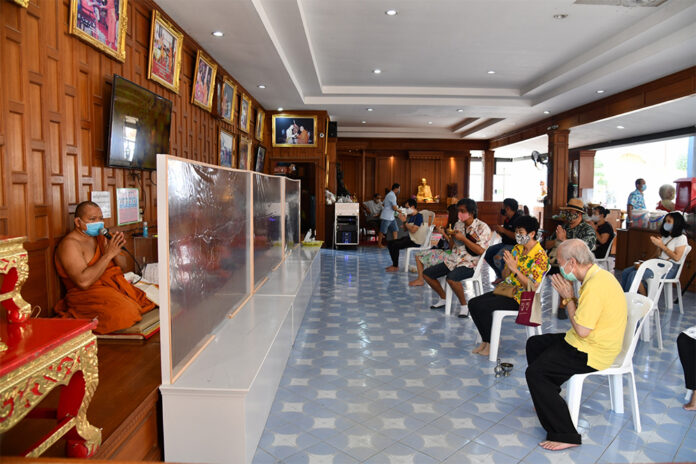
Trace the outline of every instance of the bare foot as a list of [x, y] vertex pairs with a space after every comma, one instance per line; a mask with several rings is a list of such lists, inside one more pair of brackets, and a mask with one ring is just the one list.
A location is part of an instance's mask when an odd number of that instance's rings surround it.
[[481, 344], [477, 346], [473, 351], [472, 349], [472, 353], [476, 354], [480, 352], [481, 350], [485, 348], [486, 343], [484, 342], [481, 343]]
[[416, 279], [414, 280], [409, 282], [409, 286], [414, 287], [419, 286], [423, 286], [424, 284], [424, 280], [422, 279]]
[[378, 248], [381, 249], [382, 249], [386, 248], [386, 246], [381, 244], [378, 244]]
[[385, 269], [387, 273], [388, 272], [396, 272], [400, 269], [399, 268], [394, 266], [390, 266]]
[[692, 402], [686, 404], [684, 404], [683, 407], [685, 410], [690, 411], [696, 411], [696, 403]]
[[490, 344], [486, 342], [486, 346], [477, 353], [480, 355], [488, 357], [490, 353]]
[[560, 442], [550, 441], [544, 441], [538, 444], [546, 450], [557, 451], [579, 446], [578, 444], [573, 444]]

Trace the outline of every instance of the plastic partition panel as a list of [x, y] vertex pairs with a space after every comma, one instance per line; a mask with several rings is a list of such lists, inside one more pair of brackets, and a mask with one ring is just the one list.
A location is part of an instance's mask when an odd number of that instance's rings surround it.
[[287, 252], [301, 242], [300, 233], [300, 181], [285, 178], [285, 246]]
[[282, 186], [283, 178], [258, 174], [253, 174], [253, 201], [254, 265], [254, 286], [258, 285], [282, 260], [283, 256], [282, 207]]
[[252, 174], [247, 171], [238, 171], [197, 164], [170, 158], [167, 164], [168, 195], [170, 324], [170, 345], [172, 374], [175, 378], [186, 361], [208, 337], [215, 327], [241, 302], [250, 294], [250, 209], [249, 184]]

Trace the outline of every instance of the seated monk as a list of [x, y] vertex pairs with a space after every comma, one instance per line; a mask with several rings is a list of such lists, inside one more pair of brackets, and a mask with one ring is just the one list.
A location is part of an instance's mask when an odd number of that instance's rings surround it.
[[154, 303], [145, 297], [145, 293], [132, 285], [125, 279], [122, 269], [125, 265], [125, 257], [121, 255], [121, 247], [126, 243], [122, 232], [114, 233], [112, 239], [108, 240], [98, 232], [104, 227], [102, 212], [98, 205], [90, 201], [79, 203], [75, 211], [74, 228], [58, 245], [55, 256], [55, 264], [59, 275], [67, 291], [66, 296], [56, 304], [55, 311], [59, 316], [86, 319], [98, 318], [98, 325], [94, 332], [104, 334], [130, 327], [142, 319], [142, 315], [155, 307]]

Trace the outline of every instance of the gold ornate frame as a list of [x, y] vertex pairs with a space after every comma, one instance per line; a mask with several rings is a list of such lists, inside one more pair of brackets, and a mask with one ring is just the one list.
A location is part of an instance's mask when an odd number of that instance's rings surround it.
[[[239, 125], [242, 130], [249, 133], [250, 125], [251, 120], [250, 115], [252, 109], [251, 100], [246, 94], [242, 94], [240, 99], [239, 118]], [[246, 124], [243, 124], [242, 117], [242, 111], [245, 101], [247, 104]]]
[[265, 113], [262, 109], [258, 109], [257, 114], [257, 118], [255, 130], [255, 134], [256, 138], [260, 141], [263, 141], [263, 133], [265, 118]]
[[[236, 135], [226, 130], [219, 128], [218, 145], [218, 165], [224, 167], [237, 168], [237, 155], [235, 143]], [[221, 163], [221, 152], [222, 144], [221, 142], [223, 133], [232, 137], [232, 151], [231, 155], [230, 166], [223, 166]]]
[[[198, 49], [197, 53], [191, 92], [192, 92], [191, 99], [192, 104], [200, 107], [210, 112], [212, 108], [212, 98], [215, 87], [215, 81], [217, 70], [217, 65], [213, 63], [212, 59], [208, 57], [205, 53]], [[212, 71], [210, 88], [208, 89], [207, 96], [207, 104], [204, 102], [199, 102], [195, 97], [196, 82], [199, 70], [199, 67], [201, 60], [211, 67]]]
[[76, 36], [105, 53], [122, 62], [125, 62], [126, 54], [125, 42], [127, 27], [127, 0], [121, 0], [119, 3], [119, 24], [117, 32], [117, 37], [116, 41], [119, 49], [116, 51], [97, 39], [77, 27], [77, 12], [79, 0], [71, 0], [70, 7], [70, 33]]
[[[178, 94], [179, 90], [182, 53], [183, 47], [183, 33], [179, 31], [156, 10], [154, 10], [152, 17], [150, 41], [148, 60], [148, 79], [152, 80], [173, 91]], [[152, 73], [152, 67], [154, 46], [155, 32], [157, 26], [162, 27], [175, 38], [176, 42], [174, 49], [174, 55], [173, 82], [169, 82], [157, 75]]]
[[221, 87], [221, 91], [218, 98], [220, 102], [225, 90], [225, 86], [228, 86], [232, 88], [232, 102], [230, 115], [229, 119], [224, 117], [221, 111], [220, 117], [225, 121], [233, 125], [233, 121], [236, 107], [237, 87], [231, 80], [224, 76]]
[[[246, 167], [243, 169], [252, 171], [254, 170], [250, 163], [252, 163], [253, 145], [252, 141], [248, 136], [240, 136], [239, 155], [239, 161], [241, 165], [242, 156], [246, 156]], [[246, 153], [242, 153], [242, 143], [246, 143], [247, 146]], [[242, 170], [241, 166], [238, 168]]]
[[13, 0], [13, 2], [24, 8], [28, 8], [29, 0]]
[[[272, 147], [317, 147], [317, 141], [318, 137], [316, 132], [317, 124], [317, 115], [309, 115], [291, 114], [281, 113], [281, 114], [272, 114]], [[309, 144], [297, 144], [277, 143], [276, 138], [276, 123], [277, 119], [287, 119], [286, 118], [313, 119], [312, 133], [313, 135], [313, 143]]]

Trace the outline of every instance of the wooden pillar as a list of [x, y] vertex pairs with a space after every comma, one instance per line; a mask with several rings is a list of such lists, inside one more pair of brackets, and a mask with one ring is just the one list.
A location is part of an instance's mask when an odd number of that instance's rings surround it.
[[370, 194], [369, 199], [366, 195], [366, 187], [365, 183], [366, 171], [366, 158], [365, 151], [363, 148], [361, 151], [361, 156], [360, 179], [360, 191], [361, 191], [359, 200], [361, 203], [368, 200], [372, 200], [372, 196]]
[[494, 179], [495, 167], [494, 150], [485, 150], [483, 156], [483, 180], [484, 188], [483, 197], [484, 201], [493, 201], [493, 183]]
[[594, 168], [595, 150], [581, 150], [579, 153], [579, 167], [578, 180], [579, 196], [582, 197], [582, 193], [584, 189], [594, 189]]
[[560, 207], [565, 206], [568, 200], [567, 195], [569, 176], [569, 130], [563, 130], [556, 129], [548, 131], [548, 151], [549, 155], [548, 176], [547, 182], [548, 186], [548, 192], [544, 207], [544, 228], [547, 232], [553, 229], [552, 215], [557, 213]]

